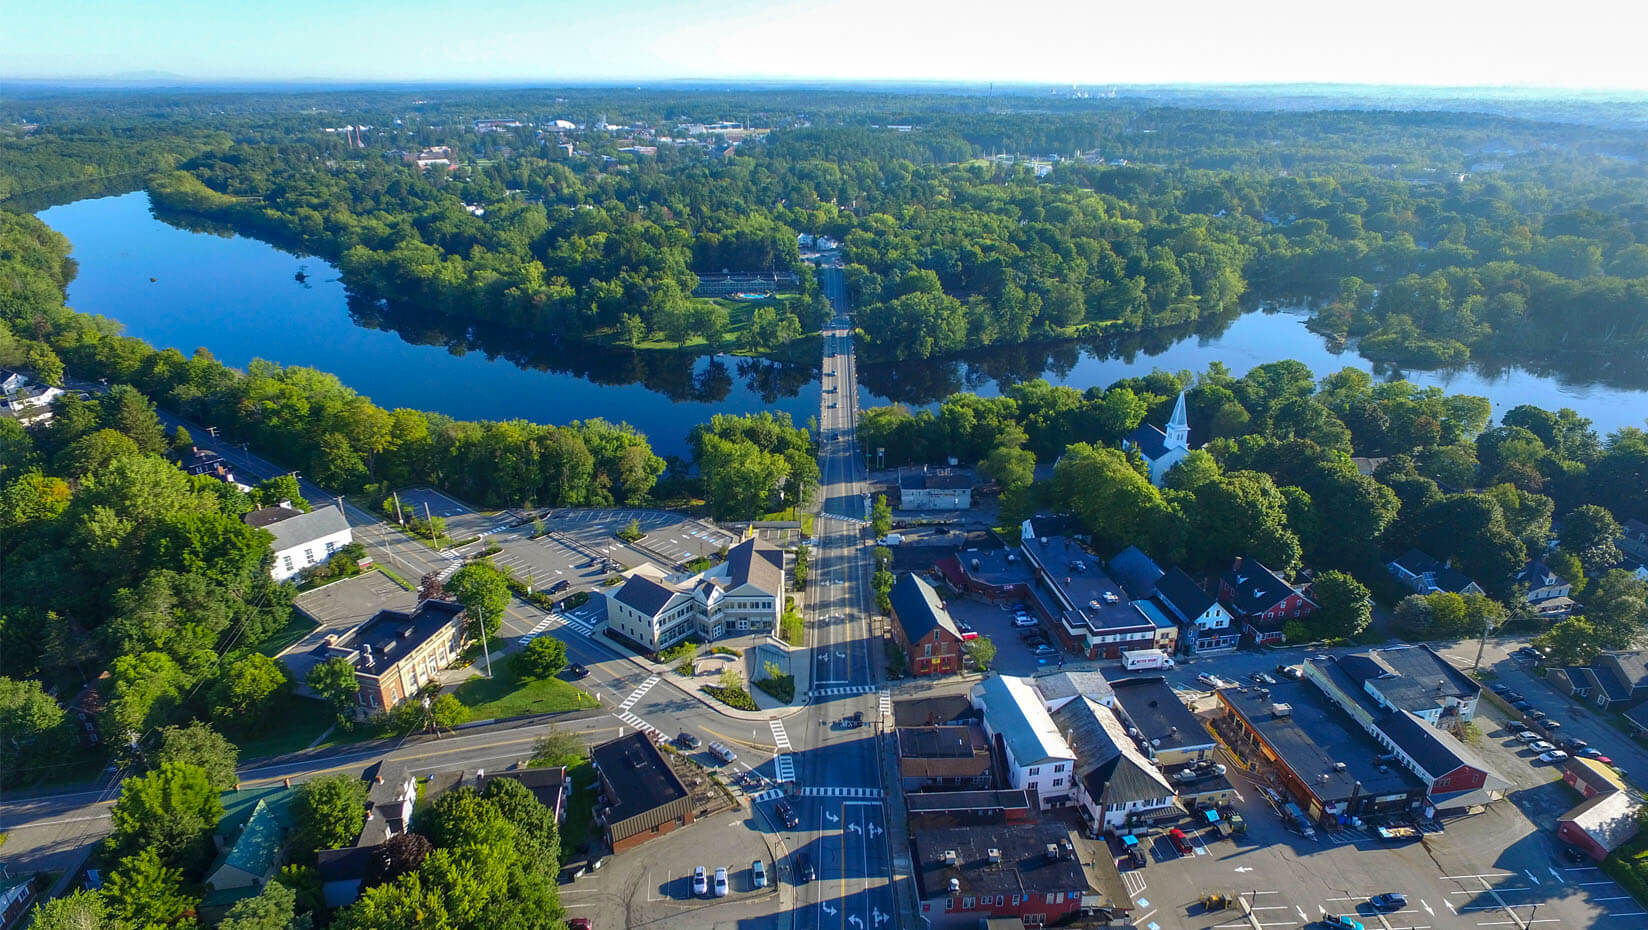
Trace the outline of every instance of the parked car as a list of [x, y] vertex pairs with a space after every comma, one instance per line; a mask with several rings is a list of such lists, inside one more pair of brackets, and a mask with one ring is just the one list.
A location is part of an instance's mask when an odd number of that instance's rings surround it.
[[1511, 689], [1509, 685], [1502, 683], [1494, 683], [1489, 686], [1489, 688], [1493, 693], [1502, 695], [1510, 691]]
[[1364, 925], [1350, 916], [1342, 915], [1328, 915], [1323, 918], [1322, 922], [1324, 926], [1338, 930], [1365, 930]]
[[1558, 720], [1547, 718], [1540, 721], [1540, 722], [1545, 729], [1549, 731], [1554, 731], [1559, 729], [1563, 726]]
[[588, 668], [580, 664], [575, 663], [567, 666], [566, 670], [567, 676], [572, 679], [581, 679], [588, 676], [589, 672]]
[[1209, 673], [1202, 673], [1197, 676], [1197, 681], [1208, 688], [1216, 689], [1223, 686], [1222, 680]]
[[1518, 700], [1512, 703], [1516, 709], [1525, 713], [1532, 712], [1535, 708], [1531, 703], [1525, 700]]
[[1272, 685], [1277, 683], [1276, 679], [1270, 675], [1262, 671], [1253, 673], [1249, 676], [1256, 682], [1265, 685]]
[[1569, 758], [1569, 754], [1561, 750], [1557, 750], [1553, 749], [1542, 754], [1539, 758], [1540, 761], [1549, 764], [1565, 761]]
[[689, 732], [683, 731], [678, 734], [675, 741], [678, 747], [687, 750], [696, 750], [702, 747], [702, 740], [697, 736]]
[[1588, 742], [1582, 739], [1576, 738], [1565, 738], [1558, 741], [1558, 745], [1572, 753], [1581, 754], [1586, 754], [1586, 751], [1591, 749]]
[[763, 860], [758, 859], [751, 862], [751, 875], [752, 887], [758, 889], [767, 887], [767, 875]]
[[1613, 761], [1610, 757], [1598, 753], [1597, 755], [1585, 757], [1602, 764], [1610, 766], [1614, 765]]
[[1508, 702], [1515, 703], [1524, 699], [1520, 693], [1514, 690], [1505, 690], [1501, 696]]
[[1300, 666], [1294, 665], [1278, 665], [1276, 671], [1281, 674], [1290, 679], [1299, 680], [1303, 678], [1303, 670]]
[[1176, 850], [1182, 855], [1193, 855], [1194, 850], [1186, 834], [1180, 829], [1175, 827], [1170, 830], [1168, 835], [1170, 841]]
[[1399, 910], [1406, 907], [1408, 902], [1404, 894], [1397, 892], [1388, 892], [1373, 896], [1369, 902], [1376, 910]]
[[1530, 744], [1538, 741], [1542, 738], [1537, 734], [1531, 731], [1525, 730], [1516, 734], [1516, 738], [1524, 744]]
[[593, 930], [594, 925], [590, 918], [569, 918], [567, 924], [568, 930]]
[[1018, 614], [1014, 616], [1013, 625], [1020, 628], [1033, 627], [1037, 625], [1037, 621], [1028, 614]]
[[797, 853], [796, 862], [796, 875], [801, 883], [811, 882], [817, 876], [810, 856], [806, 852]]
[[799, 827], [799, 820], [793, 809], [787, 802], [780, 800], [775, 807], [775, 811], [781, 823], [788, 829], [795, 829]]
[[1528, 717], [1536, 721], [1544, 721], [1548, 715], [1544, 712], [1536, 708], [1528, 713]]
[[725, 897], [728, 893], [728, 874], [725, 867], [717, 867], [714, 872], [713, 885], [713, 897]]
[[708, 889], [708, 876], [705, 867], [701, 866], [695, 867], [692, 880], [692, 888], [694, 895], [701, 897], [707, 895]]
[[1563, 844], [1561, 848], [1560, 854], [1563, 859], [1572, 863], [1585, 863], [1589, 861], [1589, 858], [1583, 850], [1571, 845]]
[[1528, 748], [1536, 752], [1541, 753], [1549, 752], [1557, 748], [1552, 744], [1543, 740], [1538, 740], [1528, 745]]
[[1034, 654], [1043, 656], [1056, 654], [1057, 650], [1050, 645], [1043, 643], [1034, 647]]
[[553, 594], [570, 589], [572, 585], [571, 580], [563, 579], [558, 581], [549, 588], [549, 593]]

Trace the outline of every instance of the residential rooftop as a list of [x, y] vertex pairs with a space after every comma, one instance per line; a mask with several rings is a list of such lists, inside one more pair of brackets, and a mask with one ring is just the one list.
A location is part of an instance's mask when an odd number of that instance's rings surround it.
[[1049, 759], [1074, 759], [1073, 753], [1047, 711], [1041, 699], [1027, 679], [1009, 676], [993, 675], [972, 689], [975, 702], [982, 705], [991, 729], [1000, 735], [1016, 763], [1022, 766], [1033, 765]]
[[961, 634], [950, 614], [932, 586], [915, 573], [906, 573], [899, 578], [889, 593], [889, 600], [898, 623], [911, 643], [919, 642], [936, 629], [943, 630], [951, 639], [960, 640]]

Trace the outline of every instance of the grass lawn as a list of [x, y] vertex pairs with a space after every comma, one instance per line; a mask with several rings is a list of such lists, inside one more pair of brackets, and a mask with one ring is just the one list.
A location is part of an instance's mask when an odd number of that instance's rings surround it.
[[596, 828], [593, 813], [598, 792], [595, 788], [596, 778], [592, 762], [585, 760], [567, 769], [571, 787], [565, 820], [560, 827], [560, 862], [562, 866], [581, 855], [576, 851], [579, 845], [593, 842], [596, 836]]
[[748, 327], [755, 308], [762, 306], [771, 306], [782, 315], [789, 300], [798, 295], [784, 294], [767, 300], [739, 301], [728, 298], [693, 298], [691, 302], [716, 304], [728, 311], [729, 325], [721, 343], [716, 346], [709, 346], [702, 336], [695, 334], [683, 345], [661, 338], [647, 338], [632, 347], [639, 349], [665, 350], [696, 349], [703, 351], [717, 351], [741, 354], [745, 331]]
[[595, 698], [572, 684], [555, 678], [524, 682], [519, 681], [507, 662], [499, 662], [493, 667], [495, 678], [474, 678], [459, 686], [454, 695], [470, 710], [470, 720], [499, 719], [525, 715], [599, 707]]
[[[332, 705], [312, 699], [291, 695], [269, 713], [270, 725], [266, 725], [259, 734], [229, 735], [239, 748], [242, 763], [298, 751], [305, 749], [337, 721]], [[339, 730], [327, 742], [334, 742], [349, 735]]]
[[263, 643], [259, 650], [264, 656], [273, 657], [301, 639], [319, 625], [295, 609], [288, 623]]

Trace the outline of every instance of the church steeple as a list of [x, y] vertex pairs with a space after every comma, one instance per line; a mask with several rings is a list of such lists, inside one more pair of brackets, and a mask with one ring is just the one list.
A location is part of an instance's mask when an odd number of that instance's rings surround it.
[[1164, 447], [1169, 448], [1188, 448], [1189, 430], [1186, 409], [1186, 401], [1185, 394], [1181, 391], [1177, 399], [1173, 413], [1164, 431], [1165, 436]]

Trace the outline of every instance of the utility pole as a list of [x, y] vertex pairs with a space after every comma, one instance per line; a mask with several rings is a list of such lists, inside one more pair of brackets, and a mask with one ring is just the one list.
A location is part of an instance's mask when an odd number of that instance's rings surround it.
[[1472, 670], [1479, 668], [1485, 648], [1486, 639], [1493, 628], [1492, 617], [1487, 615], [1484, 619], [1484, 623], [1478, 649], [1472, 666]]
[[398, 496], [398, 491], [393, 491], [392, 495], [395, 507], [397, 523], [404, 527], [405, 521]]

